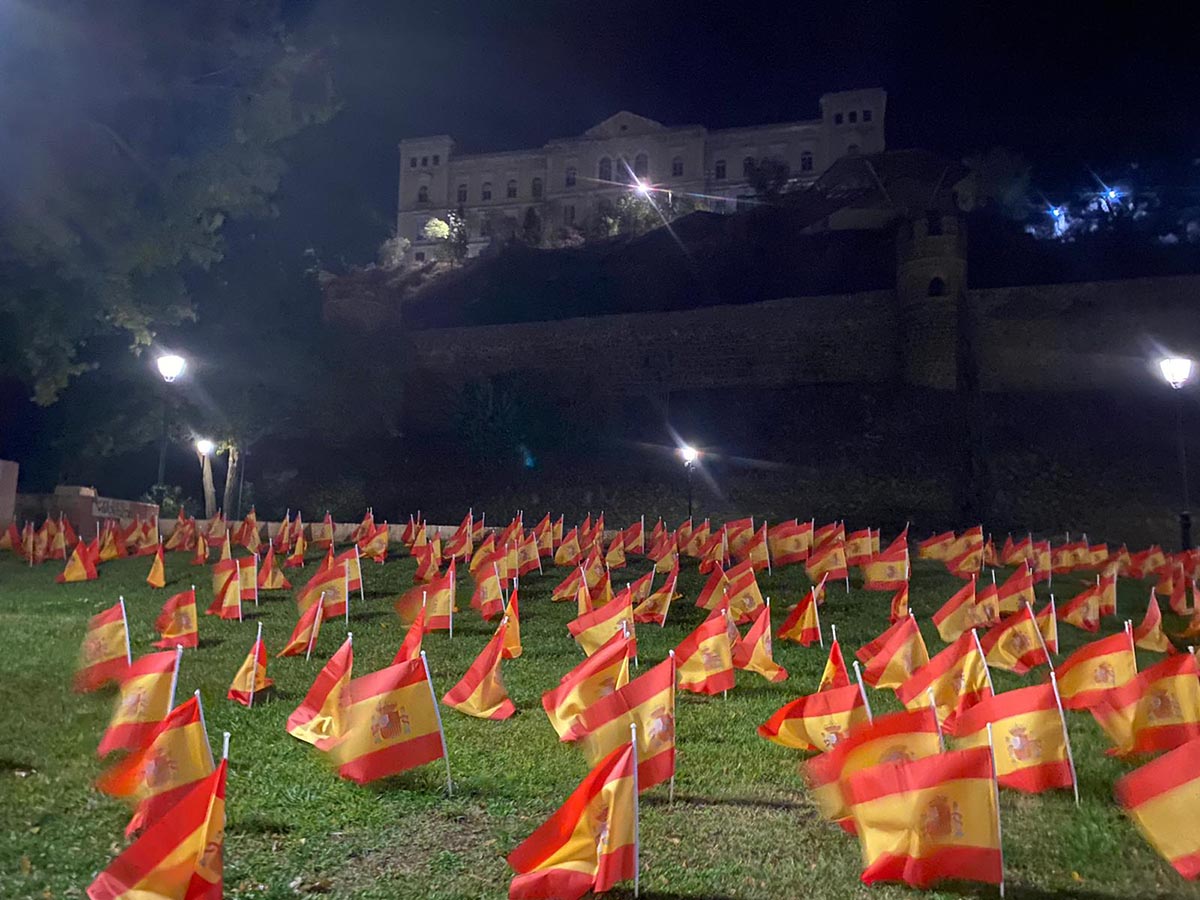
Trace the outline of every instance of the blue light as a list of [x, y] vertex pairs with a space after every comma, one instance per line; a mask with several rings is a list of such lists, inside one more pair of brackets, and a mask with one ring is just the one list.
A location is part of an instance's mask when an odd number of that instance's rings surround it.
[[1107, 195], [1110, 200], [1115, 200], [1118, 196], [1118, 192], [1114, 189], [1110, 189], [1107, 191]]
[[1055, 218], [1061, 218], [1063, 214], [1062, 207], [1051, 207], [1049, 211], [1051, 215]]

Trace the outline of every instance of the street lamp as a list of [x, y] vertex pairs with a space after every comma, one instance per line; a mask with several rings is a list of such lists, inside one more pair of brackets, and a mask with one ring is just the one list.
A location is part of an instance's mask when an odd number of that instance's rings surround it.
[[693, 471], [700, 455], [699, 451], [690, 445], [684, 444], [679, 448], [679, 452], [684, 464], [687, 480], [688, 506], [688, 518], [691, 519], [693, 514]]
[[205, 518], [211, 520], [216, 513], [216, 501], [211, 462], [211, 457], [216, 448], [213, 441], [205, 438], [198, 438], [194, 444], [201, 465], [205, 508]]
[[[183, 357], [176, 354], [164, 354], [156, 357], [156, 366], [161, 377], [168, 384], [172, 383], [183, 374], [186, 368], [186, 361]], [[165, 480], [165, 470], [168, 441], [168, 408], [165, 396], [162, 405], [162, 430], [156, 484], [161, 485]]]
[[202, 456], [209, 456], [215, 451], [215, 445], [213, 441], [206, 439], [199, 439], [195, 441], [195, 450]]
[[1186, 551], [1191, 550], [1191, 532], [1190, 505], [1185, 438], [1183, 423], [1183, 407], [1182, 388], [1190, 382], [1195, 368], [1193, 359], [1186, 357], [1166, 357], [1159, 360], [1158, 365], [1162, 377], [1172, 387], [1176, 402], [1176, 434], [1181, 480], [1183, 505], [1179, 515], [1181, 550]]

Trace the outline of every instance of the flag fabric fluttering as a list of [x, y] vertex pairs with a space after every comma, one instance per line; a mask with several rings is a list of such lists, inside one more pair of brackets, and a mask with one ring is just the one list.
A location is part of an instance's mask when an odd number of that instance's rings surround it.
[[156, 549], [150, 570], [145, 582], [152, 588], [160, 589], [165, 587], [165, 567], [163, 549], [161, 542]]
[[1200, 878], [1200, 822], [1196, 815], [1196, 804], [1200, 791], [1200, 739], [1193, 739], [1120, 778], [1116, 783], [1114, 791], [1117, 801], [1152, 846], [1186, 879], [1194, 881]]
[[91, 617], [81, 647], [78, 667], [74, 682], [75, 690], [82, 693], [94, 691], [110, 682], [119, 682], [123, 680], [132, 662], [124, 600], [120, 599], [118, 603]]
[[321, 670], [301, 703], [288, 718], [286, 725], [287, 733], [320, 749], [327, 749], [343, 733], [344, 709], [343, 694], [352, 677], [353, 661], [353, 646], [352, 635], [348, 635], [346, 640]]
[[267, 675], [267, 666], [268, 654], [262, 638], [262, 630], [260, 622], [256, 639], [244, 661], [235, 676], [226, 697], [252, 709], [256, 699], [260, 699], [262, 694], [275, 683]]
[[181, 650], [147, 654], [134, 661], [129, 667], [122, 680], [112, 717], [97, 749], [97, 755], [102, 757], [115, 750], [132, 750], [143, 744], [148, 736], [172, 709]]
[[1200, 670], [1194, 655], [1185, 653], [1169, 657], [1139, 674], [1129, 682], [1106, 693], [1090, 709], [1095, 719], [1116, 746], [1107, 753], [1120, 756], [1168, 750], [1200, 737]]
[[731, 649], [733, 664], [735, 668], [757, 673], [769, 681], [776, 683], [786, 680], [788, 676], [787, 670], [774, 661], [770, 617], [770, 604], [764, 604], [759, 610], [746, 634], [735, 641]]
[[696, 693], [715, 694], [734, 687], [735, 679], [729, 630], [728, 613], [722, 608], [718, 608], [677, 646], [675, 651], [678, 685], [681, 689]]
[[161, 649], [169, 649], [179, 645], [189, 648], [198, 648], [198, 618], [195, 599], [195, 589], [193, 588], [170, 597], [164, 604], [154, 624], [155, 628], [160, 634], [160, 640], [153, 644]]
[[862, 677], [866, 683], [878, 689], [897, 688], [904, 683], [918, 670], [929, 662], [928, 652], [915, 618], [911, 615], [906, 615], [873, 640], [856, 651], [857, 658], [864, 666]]
[[1056, 671], [1063, 707], [1079, 710], [1088, 709], [1100, 701], [1106, 693], [1131, 681], [1137, 674], [1135, 653], [1130, 634], [1125, 631], [1083, 645], [1057, 667]]
[[853, 729], [870, 720], [859, 685], [852, 684], [847, 686], [800, 697], [782, 707], [757, 729], [761, 737], [786, 747], [808, 751], [829, 751], [850, 735]]
[[933, 704], [944, 729], [953, 735], [956, 719], [965, 711], [993, 693], [986, 662], [974, 630], [966, 632], [922, 666], [895, 689], [896, 696], [907, 709], [915, 709]]
[[461, 680], [444, 695], [441, 702], [463, 713], [479, 718], [499, 720], [508, 718], [515, 714], [516, 708], [506, 691], [500, 672], [507, 622], [502, 620], [496, 632], [473, 662]]
[[633, 638], [620, 633], [561, 678], [559, 685], [543, 694], [542, 705], [552, 725], [561, 739], [565, 739], [580, 714], [602, 698], [611, 694], [629, 682], [630, 661], [636, 653], [636, 644]]

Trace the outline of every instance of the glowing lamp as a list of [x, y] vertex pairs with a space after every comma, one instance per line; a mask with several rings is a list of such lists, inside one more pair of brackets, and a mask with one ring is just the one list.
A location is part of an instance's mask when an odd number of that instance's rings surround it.
[[1181, 388], [1191, 379], [1194, 366], [1193, 360], [1186, 357], [1167, 357], [1159, 360], [1158, 365], [1163, 378], [1172, 388], [1177, 390]]
[[161, 376], [167, 383], [173, 382], [186, 370], [186, 361], [183, 357], [173, 354], [166, 354], [156, 358], [156, 365]]
[[195, 441], [195, 447], [198, 453], [202, 456], [207, 456], [213, 453], [215, 449], [215, 445], [214, 442], [208, 439], [199, 439]]
[[638, 179], [635, 183], [635, 189], [637, 193], [644, 197], [648, 197], [650, 192], [649, 186], [644, 182]]
[[690, 465], [697, 461], [700, 455], [698, 450], [688, 445], [683, 445], [679, 451], [681, 457], [686, 465]]

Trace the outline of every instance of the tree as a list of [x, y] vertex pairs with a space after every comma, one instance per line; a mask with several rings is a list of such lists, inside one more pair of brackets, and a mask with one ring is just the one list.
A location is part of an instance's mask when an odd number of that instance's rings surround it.
[[971, 171], [969, 182], [972, 189], [971, 196], [963, 198], [968, 209], [994, 207], [1006, 218], [1019, 221], [1027, 217], [1031, 209], [1029, 198], [1032, 180], [1031, 165], [1021, 154], [1003, 147], [994, 147], [984, 152], [967, 157], [963, 162]]
[[536, 247], [541, 245], [543, 236], [542, 220], [537, 211], [534, 207], [528, 207], [525, 212], [522, 224], [521, 237], [522, 241], [530, 246]]
[[425, 224], [422, 229], [422, 234], [425, 239], [429, 241], [442, 242], [448, 240], [451, 234], [449, 223], [440, 218], [432, 217]]
[[786, 161], [771, 157], [766, 157], [751, 163], [748, 174], [748, 181], [758, 197], [765, 200], [772, 200], [778, 198], [783, 192], [790, 178], [790, 166]]
[[195, 318], [190, 273], [212, 267], [226, 253], [225, 232], [233, 221], [273, 215], [273, 199], [285, 170], [283, 144], [302, 130], [328, 120], [336, 110], [332, 83], [320, 52], [295, 46], [283, 27], [280, 0], [113, 0], [98, 5], [49, 0], [23, 14], [23, 6], [5, 17], [7, 29], [0, 47], [0, 160], [0, 375], [20, 377], [40, 404], [53, 403], [71, 380], [99, 363], [91, 349], [96, 339], [116, 334], [135, 352], [150, 346], [159, 330]]

